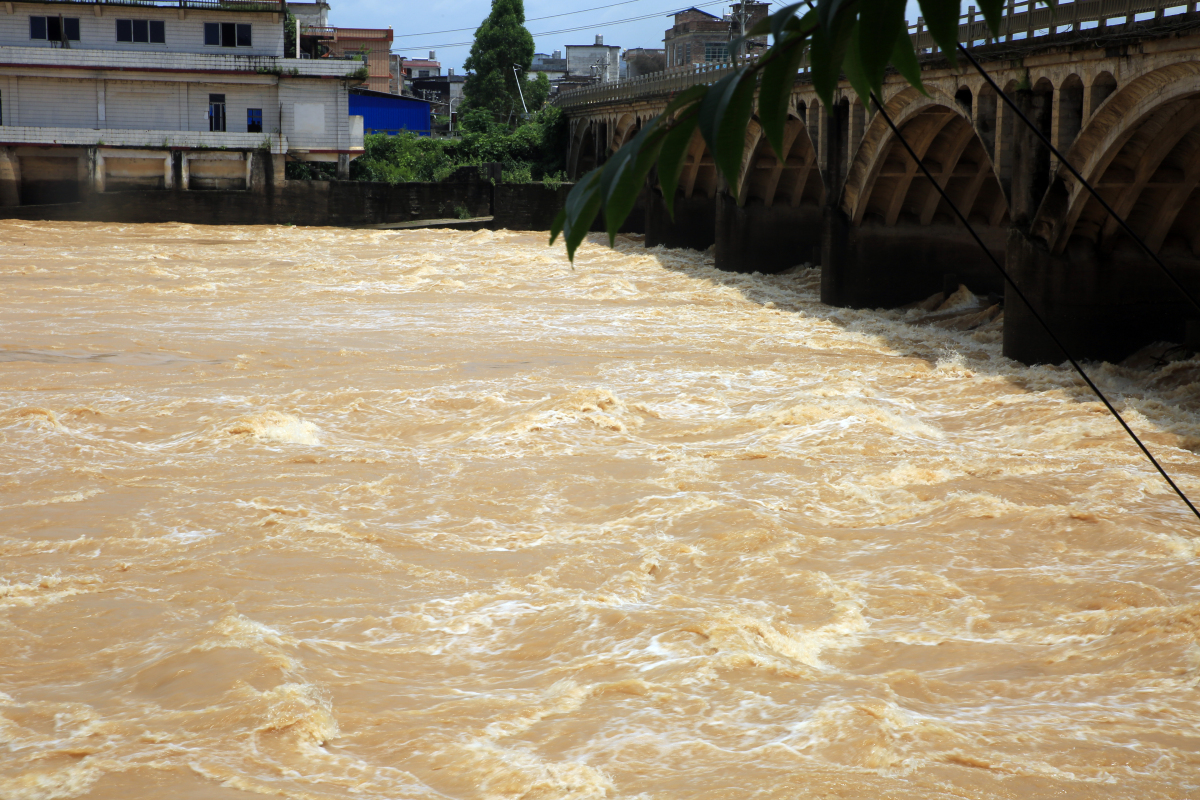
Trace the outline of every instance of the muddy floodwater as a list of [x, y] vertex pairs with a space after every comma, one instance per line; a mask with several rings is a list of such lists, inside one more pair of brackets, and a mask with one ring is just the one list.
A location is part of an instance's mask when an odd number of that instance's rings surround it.
[[[638, 237], [585, 244], [574, 269], [542, 233], [349, 230], [0, 221], [0, 799], [69, 798], [516, 800], [815, 798], [1200, 798], [1200, 526], [1070, 371], [1022, 367], [1000, 356], [1000, 312], [964, 290], [908, 311], [847, 311], [819, 304], [819, 270], [800, 267], [780, 276], [721, 274], [704, 253], [644, 249]], [[1191, 496], [1200, 498], [1200, 359], [1157, 364], [1149, 355], [1123, 365], [1093, 365], [1098, 379]]]

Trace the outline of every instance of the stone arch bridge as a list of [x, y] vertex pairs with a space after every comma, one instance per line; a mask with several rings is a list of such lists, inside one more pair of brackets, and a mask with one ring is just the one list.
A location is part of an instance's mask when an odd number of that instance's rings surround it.
[[[667, 216], [658, 185], [648, 186], [642, 197], [643, 217], [632, 219], [630, 230], [644, 230], [648, 243], [714, 249], [718, 268], [769, 273], [811, 260], [822, 264], [822, 300], [835, 306], [902, 306], [962, 281], [977, 293], [1005, 293], [1003, 281], [876, 110], [865, 108], [844, 81], [829, 108], [820, 102], [803, 70], [792, 91], [783, 159], [778, 159], [752, 118], [736, 200], [697, 133], [685, 160], [673, 221]], [[960, 20], [960, 35], [999, 85], [1196, 295], [1200, 295], [1200, 4], [1171, 5], [1172, 0], [1081, 0], [1037, 9], [1010, 1], [999, 36], [992, 36], [973, 9]], [[1197, 311], [1171, 286], [1147, 257], [967, 63], [953, 69], [919, 22], [910, 32], [921, 58], [927, 97], [890, 74], [882, 96], [889, 113], [923, 162], [1077, 355], [1115, 360], [1155, 340], [1181, 341]], [[569, 171], [575, 178], [607, 159], [685, 87], [717, 80], [731, 68], [727, 63], [687, 67], [565, 93], [556, 101], [570, 119]], [[1024, 361], [1061, 361], [1063, 357], [1016, 299], [1010, 296], [1005, 315], [1005, 354]]]

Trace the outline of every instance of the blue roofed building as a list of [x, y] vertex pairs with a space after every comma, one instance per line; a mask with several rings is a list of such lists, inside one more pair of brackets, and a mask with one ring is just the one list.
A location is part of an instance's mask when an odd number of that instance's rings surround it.
[[358, 88], [353, 88], [349, 94], [349, 116], [362, 116], [364, 134], [381, 133], [397, 136], [402, 130], [429, 137], [431, 130], [431, 103], [417, 98]]

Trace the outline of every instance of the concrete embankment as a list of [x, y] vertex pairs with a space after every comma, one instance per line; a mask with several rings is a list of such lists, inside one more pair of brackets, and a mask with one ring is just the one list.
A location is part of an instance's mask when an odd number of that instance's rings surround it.
[[136, 190], [86, 194], [79, 202], [45, 205], [8, 206], [0, 208], [0, 217], [16, 219], [142, 223], [181, 222], [197, 224], [292, 224], [302, 226], [369, 226], [426, 220], [492, 217], [491, 227], [530, 230], [547, 230], [570, 189], [570, 184], [551, 187], [541, 183], [493, 185], [490, 181], [468, 180], [450, 182], [393, 184], [350, 181], [287, 181], [263, 186], [259, 191], [229, 190], [186, 191]]

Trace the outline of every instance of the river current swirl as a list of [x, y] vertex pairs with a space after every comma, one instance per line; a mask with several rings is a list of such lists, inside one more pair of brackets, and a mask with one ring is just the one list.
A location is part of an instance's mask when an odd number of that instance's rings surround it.
[[[1002, 315], [965, 290], [905, 311], [844, 311], [819, 304], [819, 269], [800, 267], [777, 276], [721, 274], [704, 253], [645, 248], [636, 236], [584, 244], [574, 269], [543, 233], [305, 229], [0, 221], [0, 798], [363, 798], [369, 800], [844, 798], [1190, 798], [1200, 796], [1200, 527], [1077, 378], [1062, 367], [1024, 367], [1001, 357]], [[1161, 363], [1148, 357], [1091, 369], [1186, 491], [1200, 498], [1200, 359]]]

